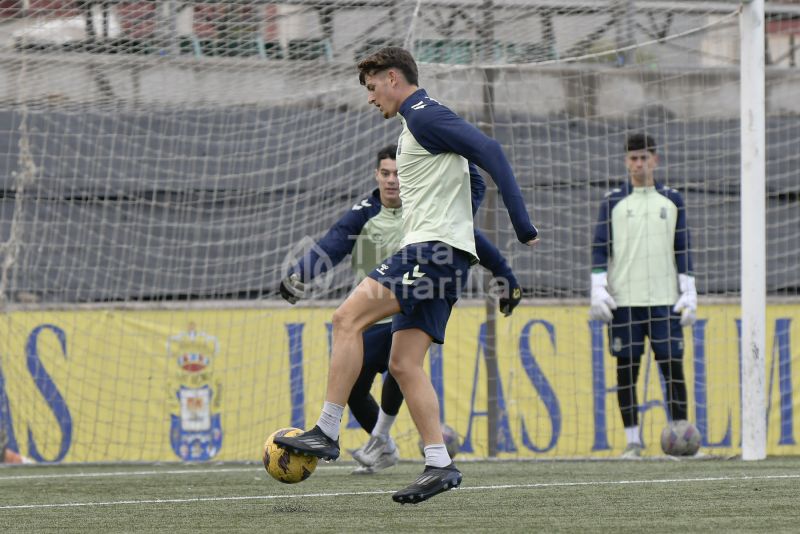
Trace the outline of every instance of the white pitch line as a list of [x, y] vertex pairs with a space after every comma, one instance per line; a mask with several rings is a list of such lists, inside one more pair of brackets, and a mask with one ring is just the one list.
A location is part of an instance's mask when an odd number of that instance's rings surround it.
[[785, 475], [774, 475], [752, 476], [743, 475], [738, 477], [710, 477], [663, 479], [641, 480], [594, 481], [574, 482], [536, 483], [517, 485], [470, 486], [459, 489], [470, 490], [509, 489], [584, 486], [621, 485], [667, 484], [674, 483], [698, 482], [733, 481], [767, 480], [782, 479], [796, 479], [800, 478], [800, 474], [787, 474]]
[[[203, 497], [179, 499], [152, 499], [113, 501], [12, 505], [0, 506], [0, 510], [64, 508], [102, 506], [160, 504], [174, 504], [208, 502], [291, 499], [304, 498], [320, 498], [390, 494], [395, 491], [374, 490], [376, 491], [322, 493], [313, 493], [286, 495], [241, 496], [221, 497]], [[564, 487], [587, 486], [620, 485], [671, 484], [694, 482], [743, 481], [790, 479], [800, 479], [800, 474], [786, 474], [784, 475], [743, 476], [733, 477], [706, 477], [667, 479], [567, 482], [539, 483], [507, 485], [497, 485], [462, 487], [457, 491], [470, 491]]]
[[[82, 473], [70, 473], [50, 474], [7, 476], [0, 476], [0, 484], [9, 481], [40, 479], [85, 478], [120, 477], [132, 476], [169, 475], [177, 475], [218, 473], [261, 472], [264, 468], [254, 467], [248, 468], [225, 468], [203, 469], [179, 470], [159, 470], [137, 471], [104, 472]], [[327, 470], [352, 469], [354, 466], [326, 466], [317, 468]]]
[[53, 504], [33, 504], [0, 506], [0, 510], [42, 508], [58, 508], [102, 506], [133, 504], [165, 504], [211, 502], [257, 500], [267, 500], [324, 497], [331, 497], [388, 494], [395, 491], [365, 491], [360, 492], [315, 493], [309, 494], [281, 495], [247, 496], [215, 497], [204, 497], [181, 499], [158, 499], [94, 502], [65, 503]]

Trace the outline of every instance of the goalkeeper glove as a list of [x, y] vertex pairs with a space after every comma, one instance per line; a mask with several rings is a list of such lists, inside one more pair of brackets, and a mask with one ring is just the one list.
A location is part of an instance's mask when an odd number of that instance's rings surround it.
[[681, 294], [678, 300], [673, 307], [673, 311], [681, 314], [680, 322], [681, 326], [692, 326], [696, 320], [697, 300], [697, 294], [694, 277], [686, 274], [678, 274], [679, 283], [679, 287]]
[[592, 273], [591, 278], [592, 287], [591, 292], [591, 297], [590, 318], [594, 320], [599, 320], [605, 323], [609, 323], [613, 318], [613, 314], [612, 310], [616, 310], [617, 306], [614, 300], [607, 290], [607, 272], [599, 272], [597, 273]]
[[300, 275], [296, 273], [292, 273], [282, 281], [279, 288], [281, 297], [291, 304], [293, 305], [305, 296], [305, 284], [300, 279]]
[[499, 309], [504, 315], [506, 317], [510, 316], [521, 300], [522, 296], [521, 288], [515, 283], [505, 284], [505, 289], [503, 295], [499, 299]]

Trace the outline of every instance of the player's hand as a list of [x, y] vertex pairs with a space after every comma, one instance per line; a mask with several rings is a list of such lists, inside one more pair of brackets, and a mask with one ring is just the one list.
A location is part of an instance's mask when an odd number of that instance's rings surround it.
[[531, 240], [526, 243], [529, 247], [533, 248], [537, 246], [540, 240], [537, 236], [536, 238], [535, 238]]
[[300, 280], [300, 276], [296, 273], [293, 273], [282, 281], [279, 288], [281, 297], [291, 304], [294, 305], [299, 300], [305, 297], [305, 284]]
[[697, 293], [694, 277], [686, 274], [679, 274], [679, 287], [681, 294], [678, 300], [673, 307], [673, 311], [681, 314], [680, 322], [681, 326], [690, 326], [694, 324], [696, 320], [697, 300]]
[[522, 299], [522, 294], [520, 286], [507, 286], [505, 294], [499, 298], [499, 308], [506, 318], [511, 315]]
[[613, 310], [617, 309], [616, 303], [610, 294], [607, 289], [607, 273], [603, 272], [601, 273], [592, 273], [592, 284], [591, 297], [590, 318], [593, 320], [598, 320], [608, 324], [613, 318]]

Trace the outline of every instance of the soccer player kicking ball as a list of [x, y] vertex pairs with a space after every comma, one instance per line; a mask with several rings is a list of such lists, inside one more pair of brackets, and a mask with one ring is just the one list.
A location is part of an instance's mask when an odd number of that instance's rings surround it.
[[[356, 281], [360, 282], [385, 258], [390, 256], [401, 248], [403, 236], [402, 214], [396, 158], [397, 146], [391, 145], [381, 149], [377, 155], [375, 178], [378, 188], [347, 211], [297, 264], [292, 267], [287, 277], [281, 282], [280, 295], [292, 304], [305, 297], [305, 284], [340, 263], [349, 253]], [[395, 465], [399, 458], [395, 443], [390, 436], [390, 431], [403, 401], [403, 395], [394, 377], [389, 373], [383, 383], [380, 408], [370, 392], [376, 376], [387, 371], [392, 343], [391, 319], [387, 317], [363, 331], [364, 360], [362, 368], [349, 396], [347, 403], [361, 427], [370, 434], [370, 439], [364, 446], [352, 452], [354, 459], [360, 464], [353, 474], [372, 474]], [[520, 287], [506, 260], [484, 235], [475, 229], [476, 248], [481, 265], [489, 269], [502, 290], [499, 305], [501, 312], [508, 317], [521, 300]], [[477, 174], [471, 191], [473, 213], [477, 211], [485, 190], [482, 178]]]
[[592, 247], [592, 284], [590, 318], [610, 324], [608, 333], [611, 352], [616, 359], [617, 395], [627, 443], [622, 458], [635, 459], [640, 457], [642, 449], [638, 419], [638, 406], [636, 388], [644, 346], [644, 337], [648, 338], [666, 385], [667, 404], [671, 421], [685, 420], [687, 416], [687, 397], [682, 358], [684, 348], [682, 327], [695, 323], [697, 304], [697, 294], [692, 269], [688, 228], [683, 199], [678, 192], [655, 181], [654, 170], [658, 162], [655, 139], [645, 134], [634, 134], [627, 137], [625, 163], [631, 180], [623, 186], [607, 193], [601, 204]]
[[373, 270], [335, 311], [333, 318], [333, 342], [326, 399], [316, 427], [298, 436], [277, 438], [274, 442], [293, 451], [333, 460], [339, 456], [338, 436], [345, 402], [359, 374], [363, 358], [362, 331], [375, 322], [391, 315], [393, 336], [389, 369], [400, 386], [413, 419], [425, 445], [425, 470], [412, 484], [392, 495], [398, 503], [417, 503], [461, 484], [462, 476], [447, 453], [440, 426], [438, 398], [422, 363], [431, 342], [443, 344], [448, 317], [467, 279], [469, 267], [478, 261], [472, 225], [470, 161], [486, 170], [498, 185], [519, 241], [533, 247], [539, 234], [529, 219], [518, 184], [500, 145], [419, 89], [417, 65], [409, 52], [399, 47], [385, 47], [358, 63], [360, 83], [367, 88], [369, 103], [378, 107], [386, 119], [400, 114], [402, 129], [398, 143], [397, 161], [403, 210], [404, 247]]

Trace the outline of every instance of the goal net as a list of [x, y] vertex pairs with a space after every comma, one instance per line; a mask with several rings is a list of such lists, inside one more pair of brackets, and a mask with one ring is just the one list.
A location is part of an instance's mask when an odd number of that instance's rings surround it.
[[[312, 427], [324, 398], [331, 338], [330, 315], [355, 282], [347, 260], [313, 282], [309, 298], [292, 308], [276, 292], [289, 267], [349, 209], [372, 191], [377, 150], [396, 141], [401, 126], [369, 107], [354, 66], [357, 60], [385, 45], [405, 46], [419, 62], [421, 87], [502, 143], [543, 241], [534, 251], [517, 243], [501, 201], [491, 189], [475, 220], [511, 264], [526, 297], [510, 318], [494, 313], [489, 274], [477, 266], [448, 326], [446, 345], [433, 347], [428, 363], [446, 423], [460, 433], [464, 457], [538, 458], [618, 457], [626, 443], [616, 396], [616, 373], [603, 324], [588, 320], [592, 236], [603, 194], [626, 181], [624, 142], [630, 132], [647, 132], [658, 142], [657, 180], [679, 191], [685, 200], [699, 299], [698, 322], [684, 330], [688, 415], [702, 435], [703, 453], [735, 456], [741, 446], [739, 337], [740, 203], [739, 3], [641, 0], [370, 0], [258, 2], [133, 2], [77, 3], [59, 0], [0, 3], [0, 161], [2, 188], [0, 203], [0, 427], [7, 446], [38, 462], [258, 460], [265, 437], [282, 426]], [[800, 150], [798, 44], [800, 4], [784, 0], [767, 6], [768, 346], [769, 454], [800, 454], [793, 435], [798, 327]], [[649, 348], [642, 362], [637, 403], [645, 455], [660, 456], [659, 436], [668, 418], [658, 367]], [[404, 458], [418, 458], [416, 431], [405, 407], [393, 430]], [[342, 449], [359, 447], [367, 437], [348, 412], [343, 425]], [[487, 369], [498, 371], [489, 392]]]

